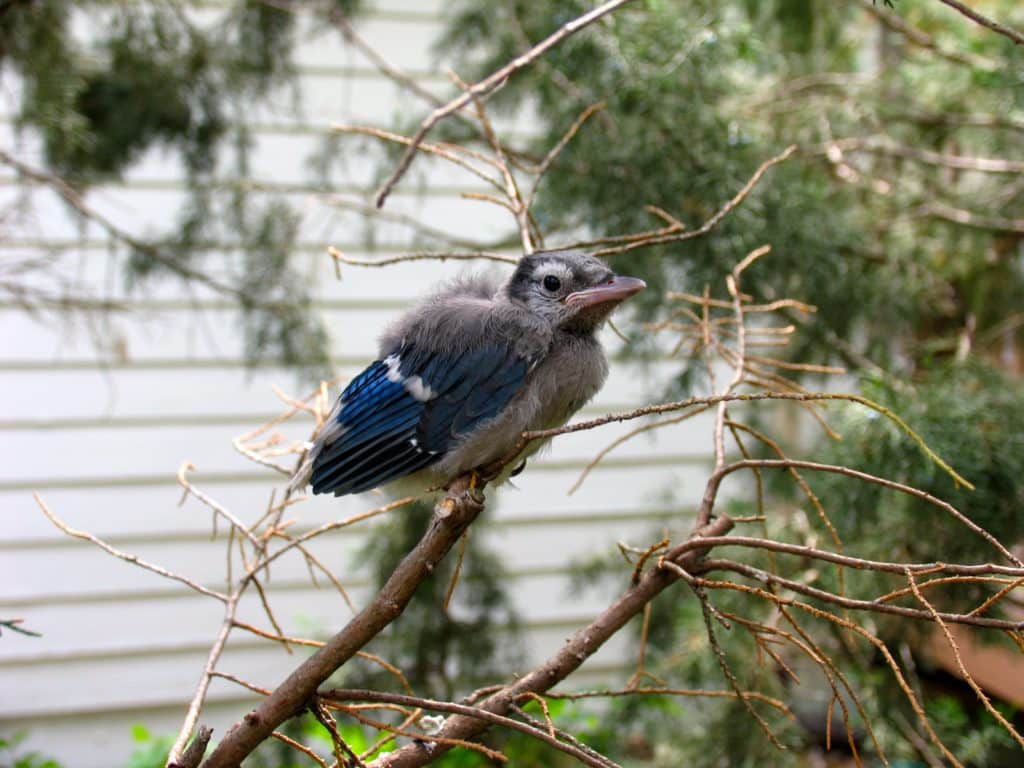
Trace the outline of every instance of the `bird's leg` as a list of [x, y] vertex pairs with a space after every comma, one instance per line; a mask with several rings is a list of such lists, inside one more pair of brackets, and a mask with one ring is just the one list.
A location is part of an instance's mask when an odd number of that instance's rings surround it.
[[525, 469], [527, 465], [527, 460], [523, 459], [518, 466], [516, 466], [510, 474], [510, 477], [515, 477], [522, 473]]

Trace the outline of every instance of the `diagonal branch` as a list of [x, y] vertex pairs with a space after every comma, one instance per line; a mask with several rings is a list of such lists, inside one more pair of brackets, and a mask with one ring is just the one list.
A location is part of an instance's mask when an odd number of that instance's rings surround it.
[[654, 245], [684, 241], [704, 236], [712, 230], [739, 205], [740, 205], [770, 168], [788, 159], [797, 149], [797, 145], [791, 145], [780, 153], [761, 164], [740, 190], [697, 229], [684, 232], [677, 232], [653, 237], [623, 245], [614, 246], [596, 251], [593, 256], [604, 257]]
[[1008, 38], [1018, 45], [1024, 45], [1024, 34], [1016, 30], [987, 17], [958, 0], [937, 0], [952, 8], [976, 23]]
[[1001, 65], [994, 61], [985, 57], [953, 50], [949, 50], [939, 45], [933, 36], [923, 30], [908, 23], [898, 14], [878, 5], [876, 1], [870, 0], [860, 0], [861, 5], [882, 24], [888, 28], [901, 34], [910, 42], [917, 46], [931, 51], [938, 56], [952, 62], [978, 68], [987, 71], [997, 71]]
[[401, 614], [417, 588], [483, 510], [483, 497], [470, 487], [467, 477], [454, 482], [446, 497], [438, 503], [430, 525], [419, 542], [400, 563], [375, 598], [341, 630], [313, 655], [300, 665], [254, 710], [233, 726], [204, 764], [204, 768], [235, 768], [284, 721], [302, 712], [318, 688], [343, 664]]
[[[580, 629], [550, 658], [524, 676], [495, 693], [478, 705], [479, 709], [502, 715], [529, 693], [543, 693], [570, 675], [598, 650], [629, 621], [643, 611], [645, 605], [678, 580], [678, 576], [667, 569], [651, 568], [646, 571], [637, 584], [633, 585], [588, 625]], [[372, 768], [418, 768], [431, 762], [451, 747], [439, 742], [429, 753], [416, 744], [408, 745], [380, 757], [372, 764]], [[449, 719], [439, 735], [445, 738], [466, 740], [477, 737], [488, 727], [486, 722], [468, 717], [456, 716]], [[691, 541], [704, 536], [722, 536], [734, 525], [728, 516], [721, 516], [704, 528], [691, 534]], [[665, 555], [665, 560], [676, 560], [685, 569], [690, 569], [704, 556], [705, 550], [691, 550], [679, 555], [679, 547]]]
[[[496, 724], [524, 733], [574, 757], [582, 763], [598, 768], [618, 768], [617, 764], [606, 758], [597, 758], [575, 745], [560, 740], [545, 730], [532, 725], [488, 710], [484, 708], [406, 695], [361, 689], [329, 689], [318, 693], [319, 698], [335, 703], [354, 701], [388, 703], [459, 715], [479, 720], [485, 723]], [[430, 740], [430, 736], [425, 736], [424, 740]]]
[[257, 306], [262, 304], [245, 291], [226, 284], [201, 271], [192, 268], [169, 255], [157, 245], [143, 240], [123, 229], [88, 204], [77, 190], [65, 180], [54, 174], [31, 166], [19, 160], [4, 150], [0, 148], [0, 162], [10, 166], [27, 180], [50, 188], [68, 205], [75, 209], [80, 215], [96, 224], [110, 237], [147, 256], [182, 278], [195, 281], [220, 293]]
[[416, 155], [417, 148], [431, 128], [443, 119], [463, 108], [476, 99], [487, 95], [504, 83], [510, 76], [525, 67], [562, 41], [608, 14], [627, 4], [631, 0], [610, 0], [565, 24], [529, 50], [523, 53], [484, 79], [468, 87], [461, 95], [435, 110], [421, 123], [398, 165], [379, 191], [376, 202], [378, 208], [383, 206], [392, 190], [408, 169]]

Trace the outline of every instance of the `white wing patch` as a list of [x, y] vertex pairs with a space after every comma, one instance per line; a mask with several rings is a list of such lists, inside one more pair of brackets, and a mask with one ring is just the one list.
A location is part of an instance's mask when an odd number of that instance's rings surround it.
[[390, 382], [400, 383], [413, 398], [420, 402], [426, 402], [436, 397], [436, 393], [417, 375], [405, 378], [400, 371], [401, 360], [399, 355], [391, 354], [382, 361], [388, 367], [386, 377]]

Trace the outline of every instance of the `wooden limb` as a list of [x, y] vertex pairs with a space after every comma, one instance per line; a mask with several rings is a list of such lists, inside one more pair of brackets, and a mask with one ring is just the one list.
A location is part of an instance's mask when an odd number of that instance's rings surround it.
[[373, 600], [342, 629], [312, 656], [300, 665], [255, 709], [233, 726], [204, 764], [204, 768], [235, 768], [284, 721], [302, 712], [321, 684], [401, 614], [417, 588], [430, 574], [483, 509], [483, 497], [468, 487], [468, 477], [456, 479], [447, 495], [437, 504], [429, 527], [418, 543], [401, 562]]
[[417, 148], [431, 128], [443, 119], [463, 108], [474, 100], [492, 92], [516, 72], [524, 68], [563, 40], [588, 26], [608, 14], [627, 4], [631, 0], [610, 0], [563, 25], [546, 38], [499, 69], [486, 78], [470, 86], [458, 97], [433, 111], [419, 126], [398, 165], [379, 191], [376, 202], [378, 209], [383, 206], [395, 185], [407, 171], [416, 155]]
[[174, 762], [168, 763], [167, 768], [197, 768], [201, 761], [213, 732], [212, 729], [206, 726], [201, 726], [193, 740], [180, 758]]
[[[638, 584], [630, 587], [592, 622], [579, 630], [550, 658], [530, 672], [487, 698], [479, 705], [481, 709], [502, 715], [528, 693], [543, 693], [570, 675], [628, 622], [643, 611], [645, 606], [664, 590], [678, 580], [677, 575], [665, 569], [651, 568], [645, 572]], [[414, 743], [382, 756], [372, 763], [372, 768], [416, 768], [427, 764], [449, 749], [446, 744], [438, 744], [428, 753]], [[449, 718], [440, 735], [447, 738], [468, 739], [476, 737], [487, 728], [487, 723], [473, 718], [456, 716]], [[725, 535], [731, 528], [733, 523], [726, 515], [717, 518], [705, 528], [692, 534], [691, 538]], [[705, 553], [701, 550], [692, 550], [678, 557], [683, 568], [694, 566]], [[679, 547], [665, 555], [667, 559], [675, 559]]]
[[[423, 698], [413, 696], [361, 689], [328, 689], [318, 694], [321, 699], [336, 702], [356, 701], [389, 703], [435, 711], [455, 714], [490, 724], [495, 724], [524, 733], [574, 757], [584, 764], [599, 768], [617, 768], [617, 764], [606, 758], [598, 758], [575, 745], [560, 740], [552, 733], [524, 722], [490, 711], [485, 708]], [[424, 740], [429, 741], [431, 736], [425, 735]]]
[[952, 8], [976, 23], [1008, 38], [1018, 45], [1024, 45], [1024, 33], [992, 20], [959, 0], [937, 0]]

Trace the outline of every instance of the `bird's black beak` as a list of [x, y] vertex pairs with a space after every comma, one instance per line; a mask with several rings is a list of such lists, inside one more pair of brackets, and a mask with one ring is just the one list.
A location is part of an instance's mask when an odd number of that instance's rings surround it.
[[645, 282], [639, 278], [620, 276], [614, 276], [607, 281], [597, 286], [574, 292], [565, 297], [565, 305], [579, 310], [600, 304], [615, 303], [621, 302], [646, 288]]

